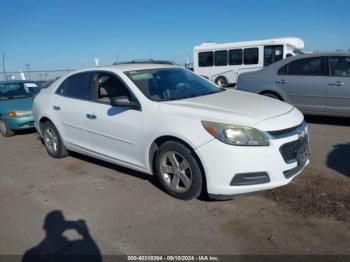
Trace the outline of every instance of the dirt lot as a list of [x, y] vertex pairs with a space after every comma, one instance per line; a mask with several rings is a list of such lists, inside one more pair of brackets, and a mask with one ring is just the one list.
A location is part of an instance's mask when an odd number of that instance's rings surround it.
[[[87, 238], [101, 254], [346, 254], [350, 254], [350, 119], [308, 117], [311, 136], [311, 163], [304, 172], [286, 187], [231, 201], [212, 201], [206, 198], [185, 202], [170, 197], [160, 190], [157, 182], [150, 176], [76, 154], [61, 160], [56, 160], [49, 157], [35, 133], [25, 133], [8, 139], [0, 138], [0, 254], [16, 254], [21, 255], [41, 242], [45, 243], [54, 237], [59, 237], [49, 230], [51, 225], [55, 228], [61, 226], [65, 236], [71, 241], [78, 238]], [[80, 219], [85, 220], [87, 227], [84, 234], [67, 221], [75, 221]], [[56, 214], [64, 215], [65, 223], [62, 217]]]

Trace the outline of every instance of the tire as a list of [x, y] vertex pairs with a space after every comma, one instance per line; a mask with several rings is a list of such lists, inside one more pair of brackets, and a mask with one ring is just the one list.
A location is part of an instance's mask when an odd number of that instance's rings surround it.
[[199, 164], [192, 151], [182, 144], [174, 141], [169, 141], [161, 145], [155, 156], [155, 172], [163, 188], [169, 195], [182, 200], [189, 200], [198, 197], [202, 191], [203, 181], [203, 175]]
[[264, 95], [264, 96], [272, 98], [278, 100], [282, 101], [280, 97], [272, 93], [265, 93], [261, 94]]
[[0, 120], [0, 130], [1, 134], [5, 137], [10, 137], [15, 135], [15, 132], [7, 126], [6, 122], [4, 121]]
[[54, 158], [62, 158], [68, 155], [68, 153], [63, 143], [58, 131], [52, 122], [48, 121], [43, 124], [42, 130], [43, 142], [49, 155]]
[[221, 76], [217, 77], [215, 80], [215, 84], [219, 86], [220, 87], [226, 87], [228, 84], [228, 82], [226, 78], [227, 77]]

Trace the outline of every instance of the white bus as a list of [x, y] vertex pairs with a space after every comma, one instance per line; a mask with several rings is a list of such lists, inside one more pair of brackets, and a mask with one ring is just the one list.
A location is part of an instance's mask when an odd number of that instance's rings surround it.
[[243, 72], [260, 70], [265, 66], [282, 59], [299, 54], [304, 47], [304, 42], [301, 38], [288, 37], [286, 38], [272, 39], [264, 40], [218, 44], [216, 43], [205, 43], [194, 47], [193, 58], [193, 62], [194, 72], [199, 75], [206, 77], [220, 86], [235, 85], [238, 75]]

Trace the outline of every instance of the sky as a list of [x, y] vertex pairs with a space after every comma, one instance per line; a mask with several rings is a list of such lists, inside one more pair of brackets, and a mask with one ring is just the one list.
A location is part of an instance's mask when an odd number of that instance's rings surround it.
[[148, 0], [116, 1], [62, 0], [58, 1], [24, 0], [0, 0], [0, 54], [5, 53], [5, 63], [7, 71], [25, 70], [25, 64], [30, 64], [30, 69], [35, 70], [62, 69], [72, 68], [77, 69], [94, 65], [94, 57], [98, 56], [101, 64], [110, 64], [116, 61], [151, 58], [156, 59], [169, 59], [182, 64], [187, 55], [192, 61], [192, 51], [194, 46], [207, 41], [213, 41], [219, 43], [263, 39], [291, 36], [300, 37], [305, 41], [305, 50], [314, 51], [350, 50], [350, 0], [338, 0], [271, 1], [197, 0]]

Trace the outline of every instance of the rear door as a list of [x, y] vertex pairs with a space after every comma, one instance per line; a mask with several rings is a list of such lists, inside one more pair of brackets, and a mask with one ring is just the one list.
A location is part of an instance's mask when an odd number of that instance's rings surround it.
[[55, 119], [58, 120], [55, 124], [65, 142], [69, 143], [75, 146], [85, 147], [87, 140], [87, 135], [85, 131], [86, 126], [86, 114], [85, 110], [87, 101], [92, 98], [91, 74], [87, 72], [72, 75], [65, 80], [56, 91], [54, 99], [52, 99], [51, 109], [55, 115]]
[[333, 113], [350, 115], [350, 56], [332, 56], [328, 58], [329, 64], [329, 69], [330, 75], [327, 79], [327, 88], [326, 111], [332, 113]]
[[326, 82], [325, 69], [325, 57], [311, 57], [309, 58], [305, 58], [294, 60], [288, 64], [280, 68], [275, 76], [275, 84], [276, 88], [281, 90], [288, 98], [288, 102], [294, 105], [304, 112], [325, 112], [326, 88], [325, 80]]

